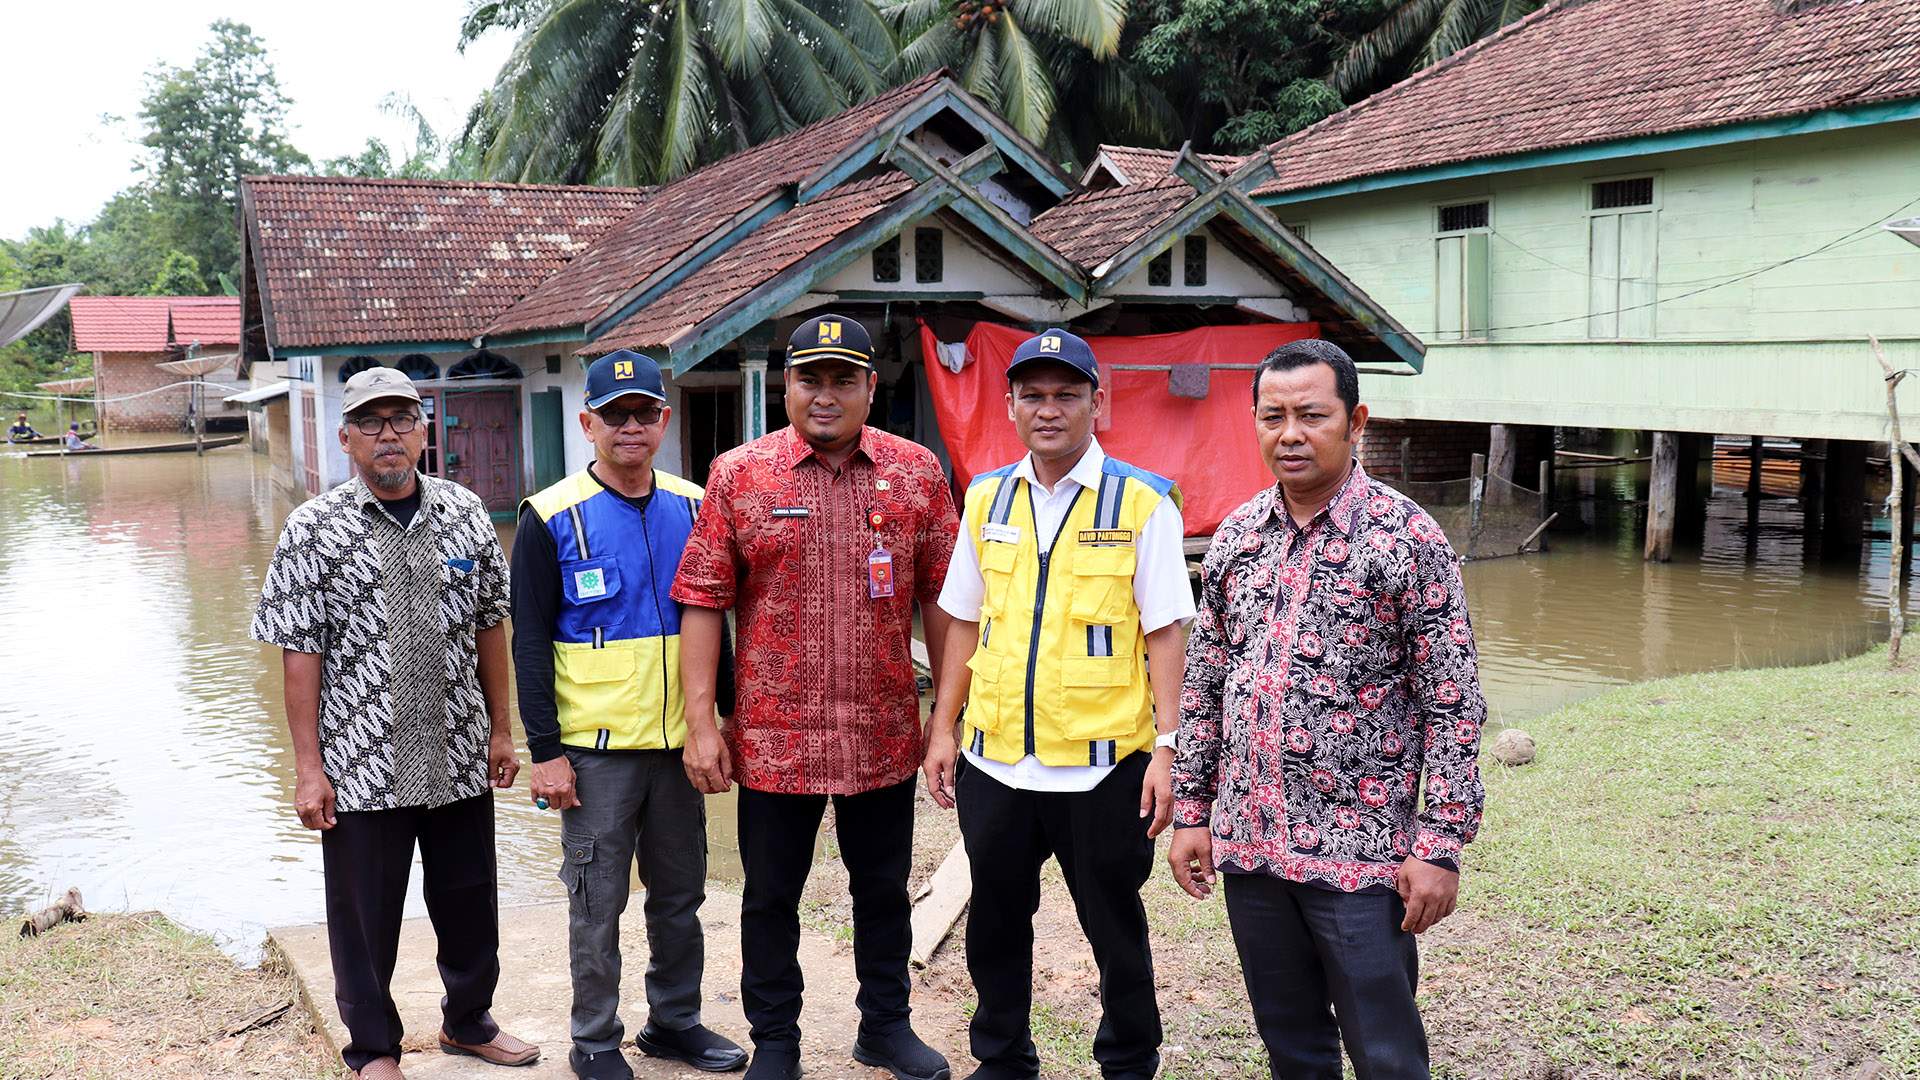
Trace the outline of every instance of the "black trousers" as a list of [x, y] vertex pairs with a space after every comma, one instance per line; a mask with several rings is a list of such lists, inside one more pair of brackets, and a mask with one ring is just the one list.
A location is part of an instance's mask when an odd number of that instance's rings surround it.
[[979, 1000], [969, 1029], [972, 1054], [995, 1075], [1039, 1076], [1039, 1062], [1030, 1032], [1034, 930], [1032, 921], [1040, 903], [1040, 870], [1049, 856], [1057, 857], [1098, 968], [1103, 1015], [1094, 1039], [1093, 1055], [1108, 1079], [1152, 1077], [1158, 1068], [1162, 1029], [1156, 997], [1146, 915], [1139, 894], [1154, 865], [1154, 843], [1145, 836], [1149, 821], [1139, 818], [1139, 797], [1150, 754], [1135, 753], [1122, 760], [1094, 790], [1069, 794], [1012, 789], [962, 761], [957, 786], [959, 822], [971, 866], [972, 888], [966, 933], [967, 961]]
[[1344, 893], [1255, 874], [1222, 874], [1228, 915], [1258, 1029], [1268, 1053], [1272, 1075], [1279, 1080], [1341, 1080], [1340, 1050], [1343, 1041], [1358, 1080], [1424, 1080], [1429, 1075], [1428, 1044], [1415, 999], [1419, 964], [1414, 935], [1400, 929], [1405, 907], [1395, 892]]
[[439, 807], [338, 813], [335, 826], [321, 834], [327, 917], [337, 1005], [350, 1037], [341, 1057], [355, 1071], [381, 1056], [399, 1059], [403, 1032], [400, 1016], [390, 993], [414, 846], [418, 842], [423, 866], [424, 900], [438, 942], [437, 962], [446, 993], [442, 1000], [443, 1030], [452, 1040], [472, 1044], [489, 1042], [498, 1030], [489, 1012], [499, 975], [496, 863], [493, 796], [490, 792]]
[[[797, 1050], [804, 981], [798, 958], [800, 899], [811, 868], [815, 840], [830, 796], [768, 793], [741, 787], [738, 798], [738, 838], [745, 876], [742, 903], [742, 1002], [756, 1048]], [[840, 855], [848, 870], [853, 907], [855, 969], [859, 987], [855, 1000], [864, 1034], [884, 1034], [908, 1025], [910, 1016], [908, 966], [911, 948], [911, 907], [907, 887], [911, 864], [916, 777], [897, 784], [861, 794], [832, 796]]]

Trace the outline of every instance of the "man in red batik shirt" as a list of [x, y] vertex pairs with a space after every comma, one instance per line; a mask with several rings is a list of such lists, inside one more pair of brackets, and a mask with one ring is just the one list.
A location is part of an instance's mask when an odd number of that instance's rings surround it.
[[[861, 1022], [852, 1056], [904, 1080], [948, 1080], [948, 1063], [916, 1036], [909, 1025], [910, 872], [916, 773], [925, 750], [910, 650], [914, 602], [920, 601], [931, 656], [940, 657], [950, 618], [936, 605], [959, 524], [944, 473], [928, 449], [865, 425], [876, 384], [870, 339], [859, 322], [825, 314], [800, 325], [787, 350], [785, 403], [790, 425], [716, 458], [671, 596], [686, 608], [682, 624], [682, 665], [688, 732], [683, 764], [698, 789], [715, 794], [738, 780], [738, 837], [745, 876], [742, 915], [742, 999], [755, 1047], [748, 1080], [786, 1080], [798, 1076], [801, 996], [798, 907], [827, 800], [835, 800], [837, 834], [854, 901], [854, 948]], [[738, 635], [736, 715], [722, 736], [713, 706], [723, 611], [735, 609]]]

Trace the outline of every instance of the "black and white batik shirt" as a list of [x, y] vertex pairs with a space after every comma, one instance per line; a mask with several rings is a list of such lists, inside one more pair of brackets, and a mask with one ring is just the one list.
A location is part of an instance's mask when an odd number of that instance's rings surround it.
[[403, 529], [357, 476], [301, 505], [289, 515], [269, 569], [250, 635], [286, 650], [323, 655], [317, 735], [325, 774], [335, 788], [338, 812], [444, 805], [488, 790], [489, 719], [477, 676], [476, 630], [493, 627], [511, 614], [506, 559], [484, 505], [472, 491], [443, 479], [420, 476], [421, 506]]

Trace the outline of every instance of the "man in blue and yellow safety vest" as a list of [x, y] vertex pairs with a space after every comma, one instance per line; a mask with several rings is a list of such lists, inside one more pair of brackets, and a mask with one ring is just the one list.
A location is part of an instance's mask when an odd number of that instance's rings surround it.
[[[1009, 415], [1029, 453], [1019, 463], [976, 476], [967, 493], [961, 533], [938, 604], [953, 617], [924, 770], [934, 800], [957, 810], [973, 878], [965, 948], [979, 1003], [969, 1028], [977, 1080], [1022, 1080], [1040, 1075], [1030, 1024], [1033, 924], [1044, 861], [1057, 857], [1098, 965], [1104, 1014], [1092, 1051], [1108, 1080], [1154, 1076], [1162, 1037], [1141, 888], [1152, 870], [1155, 838], [1171, 820], [1170, 770], [1184, 657], [1183, 632], [1195, 609], [1186, 574], [1178, 490], [1171, 481], [1106, 456], [1092, 433], [1106, 402], [1093, 352], [1084, 339], [1052, 328], [1020, 345], [1009, 368]], [[953, 730], [964, 707], [964, 727], [958, 743]]]
[[[715, 1072], [744, 1068], [747, 1056], [736, 1044], [702, 1026], [700, 1009], [704, 948], [698, 913], [705, 896], [706, 850], [704, 803], [681, 764], [686, 732], [680, 672], [680, 608], [668, 595], [703, 493], [700, 486], [652, 467], [671, 414], [656, 361], [623, 349], [597, 359], [589, 369], [581, 426], [595, 449], [593, 463], [524, 501], [512, 554], [514, 657], [520, 709], [529, 747], [535, 804], [560, 809], [563, 858], [560, 874], [570, 897], [569, 942], [573, 992], [571, 1066], [584, 1080], [628, 1080], [634, 1072], [621, 1053], [619, 920], [628, 902], [630, 869], [638, 856], [650, 950], [645, 984], [650, 1017], [634, 1041], [640, 1051]], [[723, 661], [722, 712], [731, 712], [731, 665]]]

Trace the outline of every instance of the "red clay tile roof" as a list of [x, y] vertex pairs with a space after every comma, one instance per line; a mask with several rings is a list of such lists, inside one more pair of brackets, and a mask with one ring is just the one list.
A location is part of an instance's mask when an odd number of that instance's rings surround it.
[[1194, 188], [1169, 173], [1153, 180], [1076, 194], [1035, 218], [1028, 228], [1039, 239], [1084, 268], [1091, 271], [1197, 195]]
[[[1111, 161], [1125, 176], [1125, 181], [1128, 185], [1147, 183], [1172, 175], [1172, 166], [1177, 157], [1177, 151], [1149, 148], [1102, 144], [1098, 152]], [[1235, 170], [1246, 159], [1235, 155], [1200, 154], [1201, 159], [1210, 166], [1224, 174]]]
[[573, 262], [495, 320], [486, 332], [491, 335], [581, 325], [597, 316], [626, 291], [776, 187], [803, 180], [856, 143], [868, 137], [885, 118], [947, 77], [942, 70], [877, 96], [842, 113], [732, 155], [653, 191], [640, 209]]
[[1262, 192], [1297, 190], [1377, 174], [1553, 148], [1596, 143], [1920, 97], [1920, 0], [1841, 0], [1788, 5], [1771, 0], [1560, 0], [1473, 47], [1271, 146], [1278, 175]]
[[406, 180], [250, 176], [245, 184], [257, 233], [250, 246], [258, 265], [249, 269], [261, 279], [274, 347], [467, 340], [479, 335], [493, 319], [631, 212], [644, 193], [635, 189]]
[[671, 345], [695, 326], [883, 209], [913, 189], [915, 183], [895, 171], [841, 186], [768, 222], [662, 296], [579, 351], [579, 355], [599, 355], [621, 348], [641, 348]]
[[240, 337], [240, 299], [233, 297], [113, 296], [80, 295], [69, 300], [74, 350], [84, 352], [160, 352], [196, 343], [203, 346], [238, 344]]

